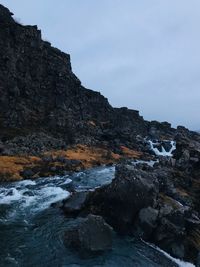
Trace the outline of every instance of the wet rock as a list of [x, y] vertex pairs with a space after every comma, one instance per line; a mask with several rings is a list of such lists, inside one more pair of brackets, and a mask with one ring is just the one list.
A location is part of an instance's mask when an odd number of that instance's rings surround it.
[[183, 244], [179, 242], [175, 242], [177, 241], [173, 242], [170, 244], [171, 248], [171, 255], [173, 255], [178, 258], [183, 259], [185, 255], [185, 248]]
[[31, 169], [25, 169], [27, 170], [23, 170], [21, 173], [22, 177], [26, 179], [28, 179], [33, 178], [34, 174], [35, 174], [33, 170]]
[[171, 147], [171, 142], [169, 141], [163, 141], [161, 144], [161, 145], [165, 150], [165, 151], [169, 152], [172, 146]]
[[149, 208], [144, 208], [140, 210], [138, 218], [135, 225], [137, 229], [136, 231], [138, 236], [144, 239], [148, 239], [151, 235], [153, 231], [157, 226], [157, 224], [158, 220], [157, 220], [159, 212], [157, 209], [153, 209], [152, 207], [147, 207]]
[[89, 193], [88, 191], [84, 191], [82, 192], [74, 192], [71, 196], [71, 197], [63, 201], [63, 203], [62, 208], [66, 215], [75, 215], [79, 213], [85, 206]]
[[136, 218], [139, 211], [143, 208], [150, 206], [154, 206], [157, 197], [158, 191], [158, 186], [157, 177], [153, 173], [149, 174], [148, 172], [138, 169], [133, 166], [125, 165], [118, 165], [116, 168], [116, 173], [115, 178], [112, 183], [101, 188], [92, 193], [88, 201], [87, 205], [94, 213], [102, 215], [110, 225], [111, 225], [120, 232], [124, 232], [131, 231], [134, 221]]
[[106, 223], [102, 217], [93, 215], [88, 215], [88, 217], [80, 222], [79, 222], [77, 226], [70, 229], [65, 232], [65, 244], [70, 247], [91, 252], [99, 252], [111, 249], [112, 247], [112, 238], [113, 232], [111, 227]]

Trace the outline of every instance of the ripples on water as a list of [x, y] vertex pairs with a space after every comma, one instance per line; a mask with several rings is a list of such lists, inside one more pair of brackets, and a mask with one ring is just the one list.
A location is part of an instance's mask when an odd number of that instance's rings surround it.
[[[122, 238], [115, 236], [112, 251], [104, 253], [95, 257], [86, 257], [66, 248], [63, 243], [63, 236], [66, 228], [74, 224], [76, 220], [72, 219], [66, 219], [59, 209], [50, 207], [50, 204], [58, 201], [70, 196], [70, 191], [75, 188], [77, 190], [91, 190], [104, 184], [110, 183], [114, 176], [114, 167], [100, 167], [67, 176], [59, 177], [41, 178], [34, 181], [30, 180], [1, 184], [0, 189], [0, 267], [20, 266], [21, 267], [77, 267], [81, 266], [88, 267], [95, 267], [99, 266], [112, 267], [156, 267], [160, 266], [169, 267], [178, 266], [155, 249], [150, 247], [142, 242], [127, 238]], [[182, 262], [180, 266], [187, 266]]]

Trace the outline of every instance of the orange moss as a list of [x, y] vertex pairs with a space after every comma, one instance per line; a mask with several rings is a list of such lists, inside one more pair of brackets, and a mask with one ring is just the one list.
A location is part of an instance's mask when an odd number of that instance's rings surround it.
[[39, 160], [40, 159], [36, 157], [32, 157], [14, 156], [0, 156], [0, 178], [4, 180], [18, 180], [22, 179], [21, 174], [20, 176], [21, 170], [22, 172], [25, 167], [30, 167], [36, 164]]
[[95, 147], [91, 147], [84, 145], [78, 145], [75, 147], [73, 147], [65, 151], [62, 150], [49, 152], [46, 153], [47, 155], [51, 155], [55, 158], [59, 156], [66, 157], [67, 159], [74, 160], [79, 160], [85, 168], [89, 168], [94, 166], [96, 165], [113, 163], [120, 159], [120, 155], [114, 153], [109, 150], [108, 150], [101, 148]]
[[125, 147], [121, 147], [122, 153], [122, 155], [116, 154], [109, 150], [104, 148], [92, 147], [84, 145], [78, 145], [75, 147], [73, 147], [65, 151], [62, 150], [56, 151], [47, 152], [46, 155], [52, 155], [54, 158], [60, 156], [65, 157], [68, 159], [81, 161], [83, 165], [85, 168], [89, 168], [96, 165], [114, 163], [121, 159], [122, 158], [126, 157], [127, 158], [137, 158], [141, 157], [142, 153]]
[[[58, 168], [66, 170], [66, 165], [58, 160], [56, 159], [59, 157], [63, 157], [67, 159], [80, 161], [80, 164], [79, 164], [70, 170], [78, 171], [82, 168], [90, 168], [96, 166], [107, 164], [115, 163], [122, 158], [138, 158], [143, 154], [140, 152], [138, 152], [125, 147], [121, 147], [122, 155], [117, 154], [108, 149], [104, 148], [94, 147], [83, 145], [79, 145], [72, 147], [67, 150], [49, 151], [45, 153], [40, 157], [22, 156], [0, 156], [0, 180], [17, 180], [22, 179], [21, 172], [26, 169], [37, 169], [37, 174], [34, 175], [34, 179], [40, 175], [45, 176], [56, 174], [53, 172], [52, 174], [52, 167]], [[53, 162], [46, 162], [42, 160], [43, 156], [53, 156]]]
[[141, 152], [134, 150], [127, 148], [129, 147], [122, 146], [120, 147], [123, 154], [124, 155], [127, 157], [132, 158], [140, 158], [142, 156], [142, 152]]

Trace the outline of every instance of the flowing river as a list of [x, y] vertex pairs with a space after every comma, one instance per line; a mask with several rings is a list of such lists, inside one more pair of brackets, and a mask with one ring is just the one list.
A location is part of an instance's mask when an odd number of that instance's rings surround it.
[[51, 204], [70, 196], [70, 191], [73, 187], [77, 190], [91, 190], [106, 183], [110, 183], [114, 176], [115, 167], [100, 167], [78, 173], [75, 173], [69, 176], [44, 178], [33, 180], [26, 180], [18, 182], [6, 183], [0, 185], [0, 267], [12, 267], [16, 266], [25, 267], [77, 267], [81, 266], [88, 267], [95, 267], [99, 266], [112, 267], [156, 267], [161, 266], [165, 267], [182, 266], [193, 266], [190, 264], [171, 259], [159, 250], [133, 238], [123, 238], [116, 235], [114, 239], [112, 251], [107, 252], [97, 256], [86, 257], [65, 247], [63, 242], [65, 229], [74, 223], [74, 219], [67, 219], [58, 207], [52, 207]]

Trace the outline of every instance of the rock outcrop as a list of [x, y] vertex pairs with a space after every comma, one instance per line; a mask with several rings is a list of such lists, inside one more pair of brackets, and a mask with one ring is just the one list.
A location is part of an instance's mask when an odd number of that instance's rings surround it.
[[110, 185], [108, 185], [96, 190], [92, 195], [89, 200], [87, 206], [91, 207], [91, 209], [95, 214], [99, 214], [103, 216], [109, 224], [113, 226], [116, 230], [123, 233], [129, 233], [132, 229], [133, 222], [137, 216], [138, 212], [143, 208], [150, 206], [154, 206], [158, 193], [158, 184], [157, 177], [153, 175], [149, 176], [148, 172], [138, 170], [133, 166], [125, 165], [119, 165], [116, 169], [116, 173], [115, 178]]
[[80, 220], [77, 225], [72, 228], [68, 229], [65, 233], [65, 244], [68, 246], [77, 250], [78, 248], [81, 252], [82, 251], [93, 253], [98, 252], [102, 252], [106, 250], [110, 250], [112, 247], [112, 238], [113, 232], [111, 227], [106, 223], [102, 217], [93, 215], [88, 215], [87, 218]]
[[[143, 164], [134, 165], [125, 163], [117, 166], [115, 177], [111, 183], [95, 190], [94, 192], [84, 193], [85, 199], [81, 198], [81, 203], [76, 210], [76, 215], [83, 216], [90, 214], [101, 215], [118, 233], [132, 235], [155, 244], [171, 254], [172, 256], [197, 263], [200, 253], [200, 207], [199, 195], [200, 191], [199, 174], [200, 170], [199, 143], [191, 141], [186, 147], [185, 140], [179, 140], [178, 149], [176, 158], [172, 158], [160, 159], [160, 163], [155, 163], [153, 167]], [[70, 209], [65, 209], [65, 203], [62, 208], [67, 216], [71, 216], [72, 212]], [[74, 198], [79, 199], [79, 192]], [[70, 200], [67, 200], [71, 206]]]

